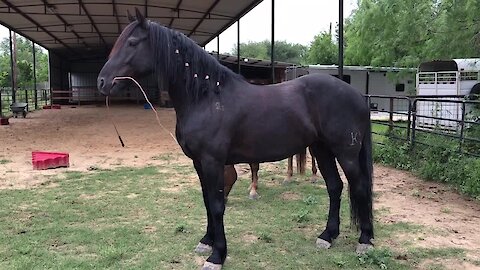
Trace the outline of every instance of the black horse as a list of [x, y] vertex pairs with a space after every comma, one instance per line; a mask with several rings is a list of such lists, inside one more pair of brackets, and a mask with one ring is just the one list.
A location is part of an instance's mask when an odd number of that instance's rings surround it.
[[330, 200], [330, 207], [326, 229], [317, 237], [317, 247], [327, 249], [339, 234], [339, 209], [343, 183], [339, 175], [336, 164], [336, 159], [344, 171], [349, 184], [350, 201], [352, 222], [361, 228], [357, 252], [362, 252], [373, 246], [371, 241], [374, 235], [372, 221], [372, 165], [369, 109], [363, 95], [346, 83], [330, 75], [309, 75], [280, 84], [265, 86], [251, 85], [241, 77], [222, 65], [194, 42], [181, 33], [148, 20], [137, 10], [136, 18], [121, 33], [98, 77], [98, 90], [105, 95], [110, 95], [125, 87], [126, 81], [115, 80], [115, 76], [128, 76], [139, 77], [153, 73], [158, 77], [159, 86], [168, 90], [176, 112], [176, 137], [184, 153], [191, 158], [200, 180], [208, 221], [206, 233], [196, 248], [196, 252], [211, 252], [202, 269], [221, 269], [227, 254], [227, 247], [223, 217], [225, 208], [224, 191], [224, 165], [243, 163], [261, 163], [281, 160], [300, 152], [310, 146], [326, 183]]

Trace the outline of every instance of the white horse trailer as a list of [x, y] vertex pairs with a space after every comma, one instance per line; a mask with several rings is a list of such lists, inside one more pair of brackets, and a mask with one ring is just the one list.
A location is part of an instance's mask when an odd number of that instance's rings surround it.
[[[463, 96], [476, 93], [480, 87], [480, 79], [479, 75], [480, 67], [480, 58], [478, 59], [458, 59], [424, 62], [419, 66], [416, 78], [417, 90], [417, 95], [439, 100], [453, 100], [451, 99], [461, 100]], [[422, 128], [440, 128], [454, 131], [458, 129], [458, 122], [455, 120], [461, 120], [462, 116], [462, 105], [457, 103], [426, 101], [419, 101], [417, 104], [418, 126]], [[441, 119], [434, 119], [429, 117], [443, 118]]]

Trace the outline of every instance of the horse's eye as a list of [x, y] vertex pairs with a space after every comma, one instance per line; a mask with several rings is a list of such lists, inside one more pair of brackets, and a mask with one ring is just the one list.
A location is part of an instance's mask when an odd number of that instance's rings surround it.
[[138, 39], [129, 39], [128, 41], [128, 45], [130, 46], [134, 46], [138, 45], [139, 41]]

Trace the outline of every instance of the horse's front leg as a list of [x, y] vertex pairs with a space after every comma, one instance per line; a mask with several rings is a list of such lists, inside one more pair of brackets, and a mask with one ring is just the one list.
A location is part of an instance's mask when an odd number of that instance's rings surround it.
[[223, 219], [225, 208], [224, 187], [225, 189], [224, 176], [224, 163], [213, 157], [208, 156], [200, 159], [201, 175], [200, 180], [202, 184], [202, 191], [204, 195], [204, 201], [207, 212], [208, 225], [207, 226], [207, 233], [200, 242], [207, 245], [211, 243], [210, 240], [213, 240], [212, 253], [207, 259], [203, 267], [204, 270], [217, 270], [221, 268], [225, 261], [227, 253], [227, 245], [224, 230], [224, 223]]
[[226, 202], [228, 201], [228, 196], [236, 181], [238, 177], [237, 173], [235, 169], [234, 165], [225, 165], [224, 170], [225, 192], [224, 190], [225, 203]]
[[207, 216], [207, 226], [206, 233], [195, 248], [195, 252], [201, 254], [209, 255], [212, 251], [214, 236], [213, 223], [212, 221], [210, 208], [208, 202], [208, 190], [205, 184], [202, 167], [199, 160], [193, 162], [199, 178], [201, 184], [204, 203], [206, 208]]

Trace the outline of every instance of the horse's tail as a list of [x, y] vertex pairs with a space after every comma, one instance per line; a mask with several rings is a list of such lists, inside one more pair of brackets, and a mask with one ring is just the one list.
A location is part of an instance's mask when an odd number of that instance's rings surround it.
[[363, 135], [362, 146], [359, 155], [359, 162], [362, 175], [360, 179], [359, 188], [363, 196], [359, 199], [351, 188], [349, 189], [350, 201], [351, 222], [357, 229], [360, 222], [360, 217], [361, 213], [367, 215], [369, 223], [372, 224], [373, 218], [373, 168], [372, 145], [372, 138], [370, 117], [368, 117], [368, 125], [367, 132]]

